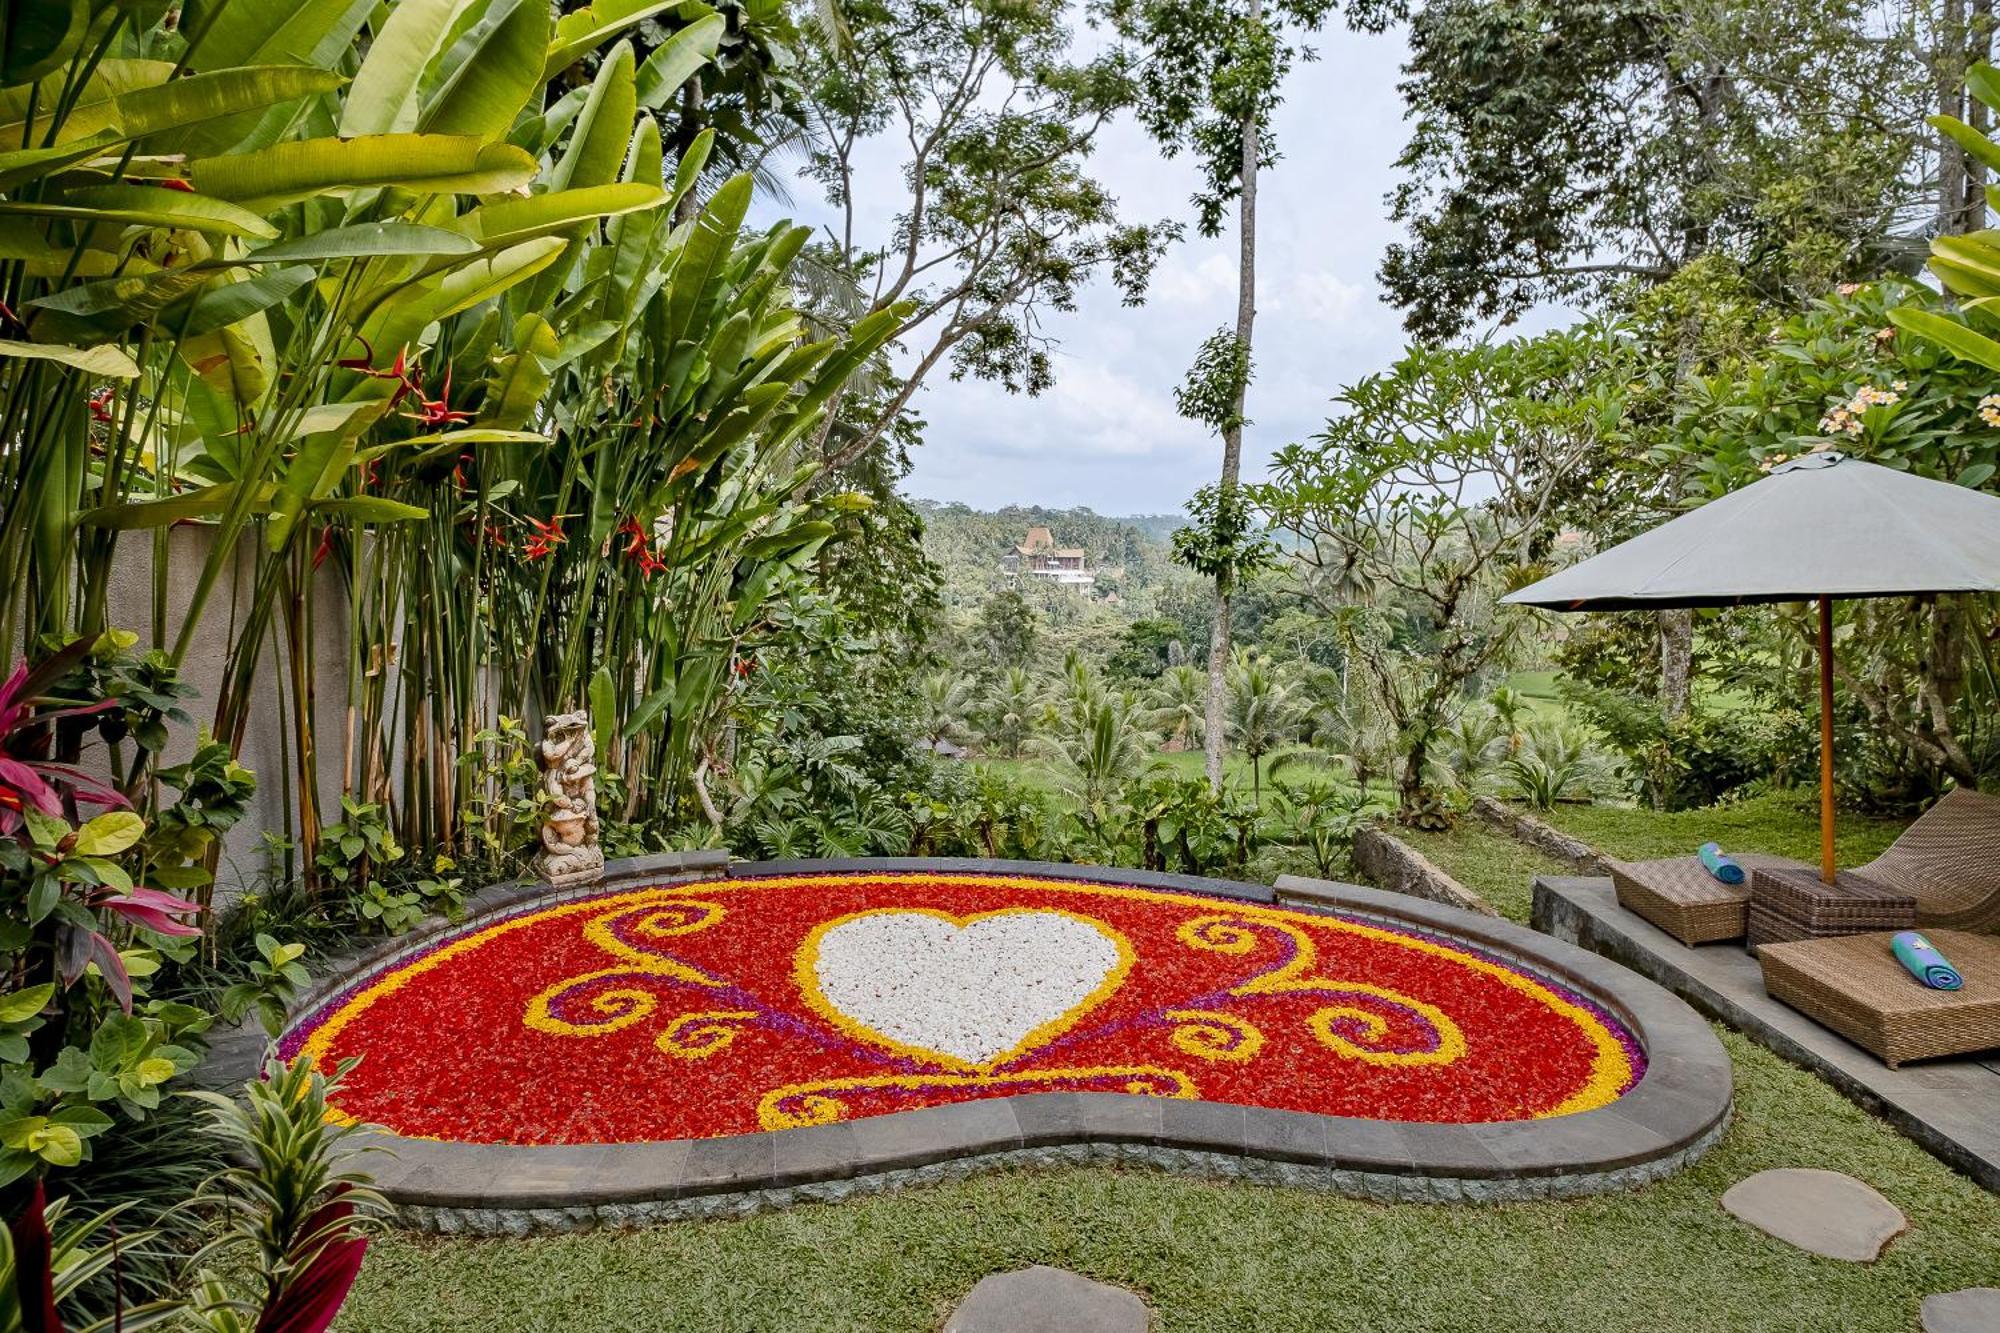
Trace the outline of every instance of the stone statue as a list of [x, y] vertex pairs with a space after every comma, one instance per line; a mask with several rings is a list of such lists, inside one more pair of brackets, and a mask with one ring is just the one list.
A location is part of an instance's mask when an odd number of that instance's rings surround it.
[[593, 882], [603, 877], [604, 857], [599, 841], [599, 819], [596, 811], [594, 745], [587, 711], [547, 716], [540, 751], [544, 804], [539, 835], [541, 846], [532, 864], [537, 876], [558, 888]]

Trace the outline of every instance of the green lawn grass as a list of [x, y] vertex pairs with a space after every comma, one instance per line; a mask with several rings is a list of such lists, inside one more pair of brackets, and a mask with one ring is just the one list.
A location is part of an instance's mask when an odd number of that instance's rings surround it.
[[[1728, 851], [1767, 852], [1817, 863], [1820, 853], [1817, 795], [1811, 791], [1776, 792], [1721, 807], [1663, 813], [1641, 808], [1606, 806], [1560, 806], [1542, 818], [1611, 855], [1632, 859], [1689, 854], [1706, 841], [1717, 841]], [[1842, 811], [1836, 821], [1837, 852], [1842, 865], [1851, 866], [1873, 859], [1897, 837], [1909, 821], [1874, 818]]]
[[1502, 683], [1504, 688], [1511, 689], [1531, 699], [1550, 701], [1560, 700], [1559, 684], [1560, 673], [1553, 670], [1524, 670], [1511, 673]]
[[[1496, 1206], [1382, 1206], [1299, 1191], [1107, 1169], [1006, 1173], [835, 1205], [811, 1205], [741, 1221], [673, 1224], [642, 1231], [528, 1240], [441, 1241], [393, 1235], [377, 1241], [338, 1329], [346, 1333], [652, 1333], [656, 1331], [926, 1333], [981, 1275], [1039, 1262], [1065, 1266], [1142, 1292], [1164, 1333], [1476, 1333], [1519, 1330], [1571, 1333], [1911, 1333], [1922, 1295], [1992, 1282], [2000, 1271], [2000, 1203], [1802, 1071], [1724, 1031], [1738, 1076], [1736, 1120], [1724, 1140], [1692, 1171], [1639, 1191], [1577, 1202]], [[1873, 1266], [1819, 1260], [1741, 1225], [1720, 1209], [1719, 1194], [1745, 1175], [1777, 1165], [1846, 1170], [1878, 1187], [1909, 1216], [1913, 1227]]]

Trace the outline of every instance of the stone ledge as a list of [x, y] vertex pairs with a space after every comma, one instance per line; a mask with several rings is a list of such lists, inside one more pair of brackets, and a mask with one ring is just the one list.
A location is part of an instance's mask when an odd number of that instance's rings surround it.
[[[1356, 836], [1353, 857], [1357, 869], [1387, 890], [1469, 912], [1493, 916], [1498, 914], [1484, 899], [1413, 848], [1382, 829], [1364, 829]], [[1308, 887], [1330, 883], [1285, 876], [1277, 881], [1279, 892], [1303, 896], [1315, 891]]]
[[[681, 1142], [531, 1147], [418, 1140], [371, 1132], [354, 1144], [383, 1191], [416, 1227], [494, 1235], [684, 1217], [722, 1216], [1023, 1162], [1118, 1161], [1342, 1192], [1375, 1200], [1479, 1201], [1577, 1196], [1624, 1188], [1669, 1174], [1701, 1154], [1727, 1126], [1733, 1088], [1727, 1056], [1712, 1032], [1688, 1006], [1621, 966], [1512, 923], [1399, 894], [1324, 881], [1293, 881], [1293, 889], [1313, 908], [1445, 938], [1527, 967], [1587, 995], [1626, 1022], [1648, 1054], [1649, 1070], [1633, 1090], [1610, 1107], [1554, 1119], [1479, 1125], [1414, 1124], [1330, 1117], [1240, 1105], [1114, 1094], [1050, 1093], [983, 1099], [787, 1131]], [[1270, 902], [1280, 897], [1272, 888], [1172, 875], [1004, 861], [875, 860], [768, 863], [731, 867], [729, 878], [928, 869], [1112, 882]], [[524, 901], [511, 891], [496, 898], [506, 911]], [[549, 902], [579, 897], [542, 892]]]
[[1607, 859], [1587, 843], [1555, 828], [1544, 821], [1492, 797], [1480, 796], [1472, 801], [1472, 812], [1483, 820], [1524, 844], [1570, 866], [1583, 874], [1597, 876], [1609, 874]]
[[1198, 1178], [1318, 1191], [1381, 1203], [1490, 1204], [1567, 1200], [1640, 1188], [1681, 1171], [1700, 1158], [1727, 1129], [1723, 1121], [1682, 1150], [1630, 1166], [1561, 1176], [1475, 1179], [1376, 1172], [1335, 1165], [1294, 1163], [1255, 1157], [1136, 1143], [1073, 1143], [954, 1157], [926, 1165], [843, 1179], [684, 1198], [542, 1206], [447, 1207], [399, 1203], [396, 1220], [409, 1229], [436, 1234], [521, 1237], [602, 1229], [628, 1229], [668, 1222], [738, 1218], [806, 1203], [833, 1203], [904, 1188], [948, 1183], [991, 1171], [1107, 1167], [1152, 1170]]

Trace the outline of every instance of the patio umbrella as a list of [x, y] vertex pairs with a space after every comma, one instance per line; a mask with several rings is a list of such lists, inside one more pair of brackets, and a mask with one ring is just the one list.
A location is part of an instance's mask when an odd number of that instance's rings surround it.
[[1801, 601], [1817, 602], [1821, 720], [1822, 878], [1834, 882], [1833, 678], [1832, 600], [2000, 590], [2000, 498], [1827, 452], [1794, 459], [1753, 483], [1502, 599], [1558, 611], [1651, 610]]

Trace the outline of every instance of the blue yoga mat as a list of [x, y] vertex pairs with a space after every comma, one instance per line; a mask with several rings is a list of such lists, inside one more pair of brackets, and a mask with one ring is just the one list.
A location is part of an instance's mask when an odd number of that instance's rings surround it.
[[1963, 984], [1962, 977], [1920, 932], [1903, 930], [1892, 938], [1891, 947], [1896, 957], [1911, 974], [1929, 988], [1956, 992]]
[[1697, 854], [1703, 865], [1713, 877], [1722, 883], [1730, 885], [1741, 885], [1747, 876], [1739, 864], [1723, 853], [1717, 842], [1709, 842], [1700, 847]]

